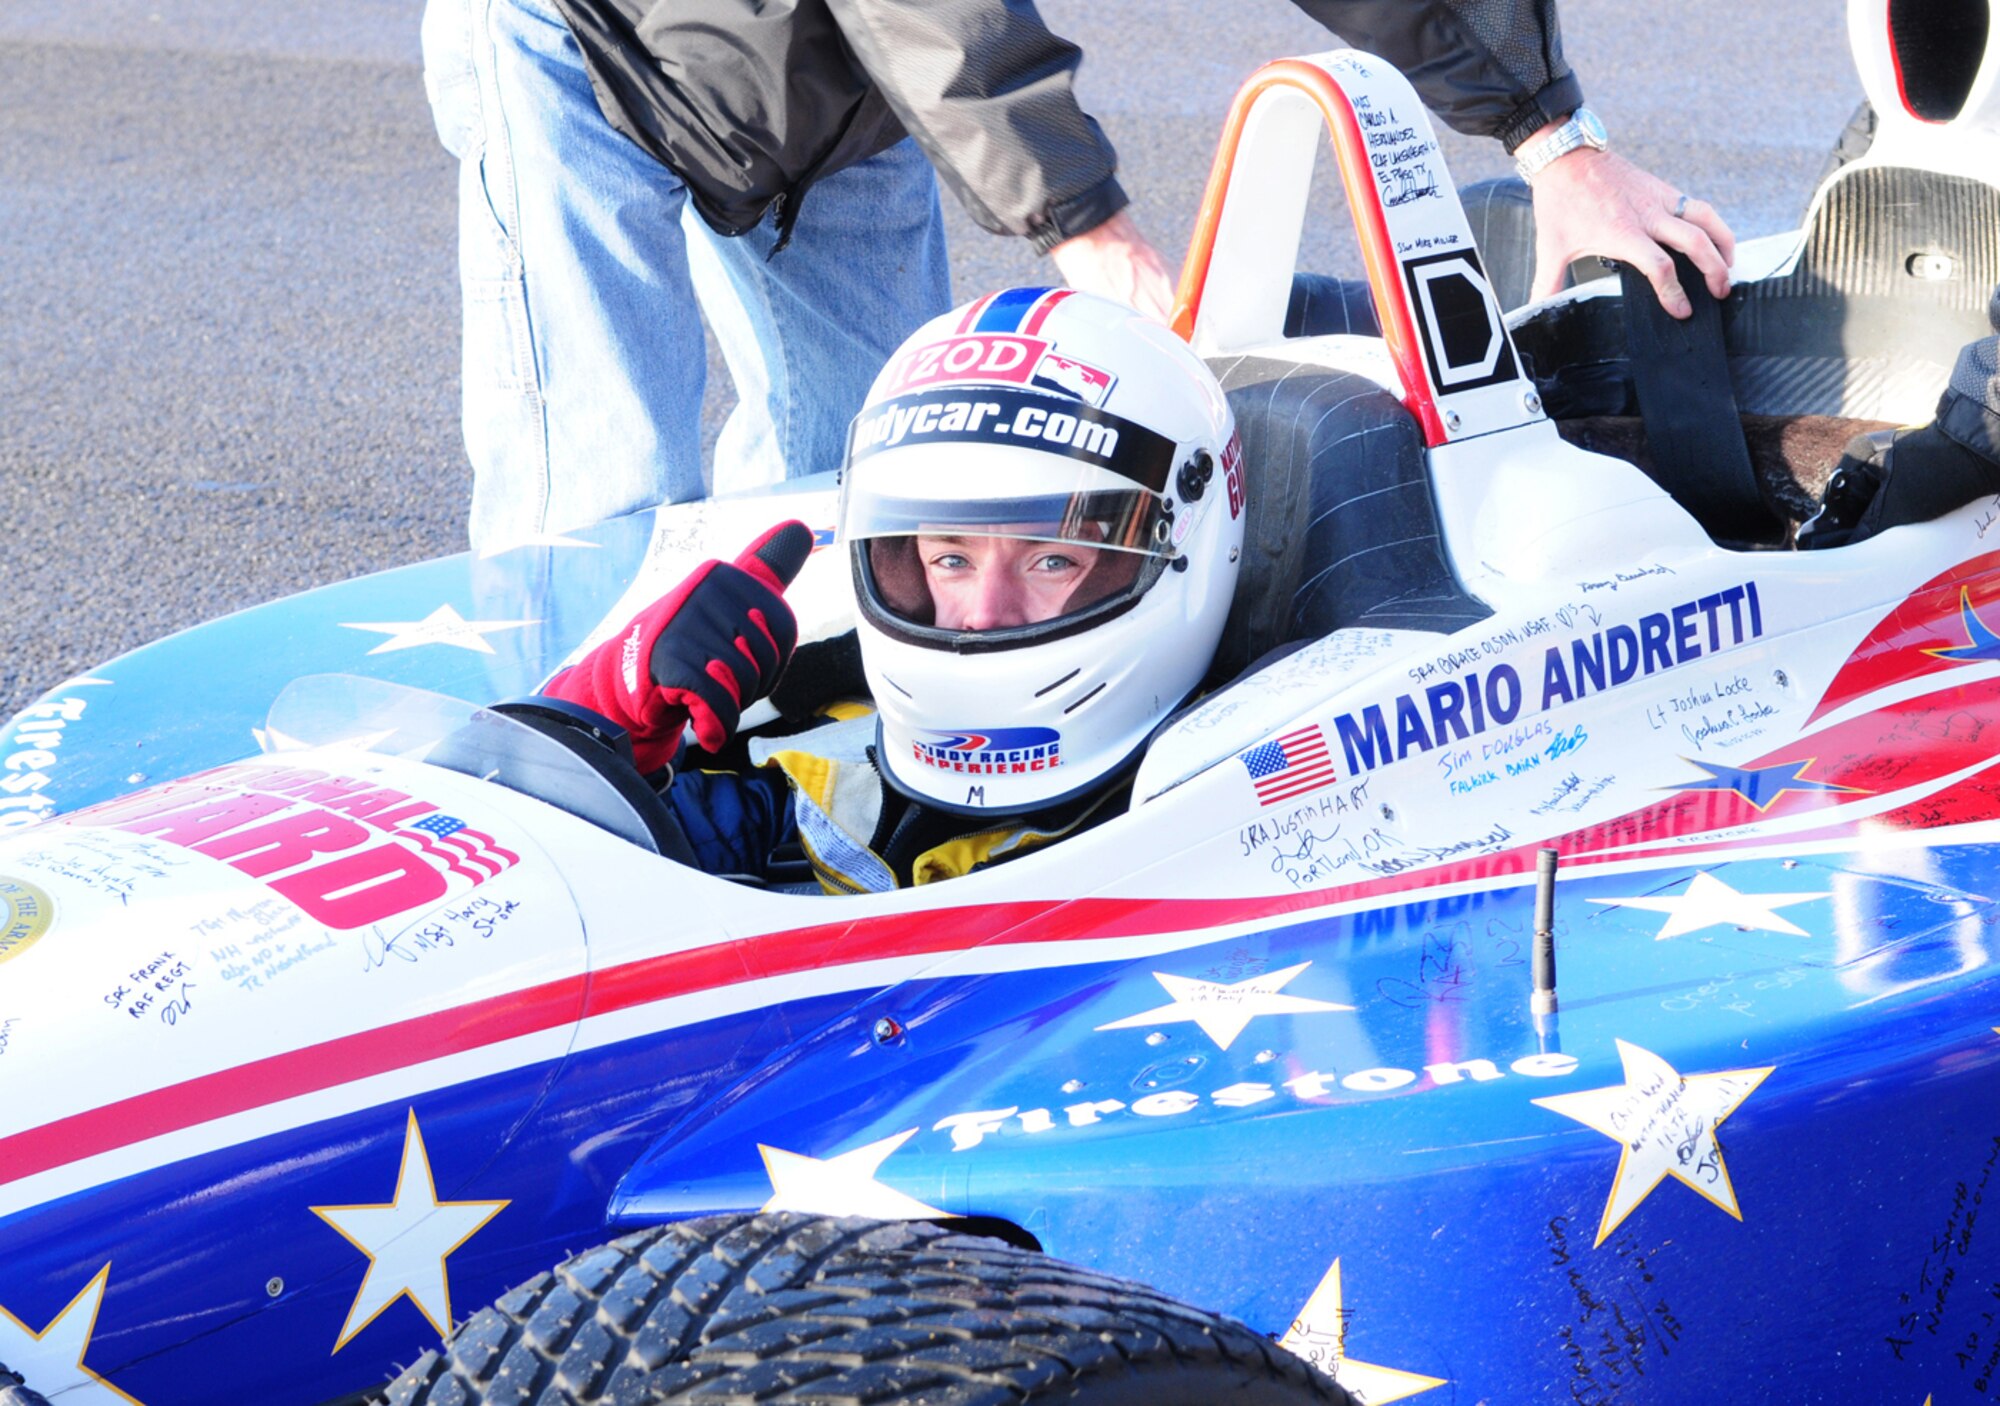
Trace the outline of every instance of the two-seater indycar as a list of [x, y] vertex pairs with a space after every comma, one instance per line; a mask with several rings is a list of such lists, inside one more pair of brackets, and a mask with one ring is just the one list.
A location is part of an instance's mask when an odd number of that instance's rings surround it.
[[[1829, 551], [1788, 546], [1809, 497], [1789, 445], [1925, 417], [2000, 277], [2000, 47], [1976, 68], [1907, 43], [1910, 11], [1856, 3], [1856, 47], [1879, 118], [1873, 144], [1824, 180], [1801, 232], [1748, 246], [1707, 341], [1641, 354], [1615, 281], [1502, 318], [1424, 114], [1400, 75], [1353, 51], [1271, 64], [1232, 113], [1184, 286], [1184, 327], [1227, 385], [1243, 436], [1250, 535], [1228, 676], [1150, 743], [1125, 813], [1061, 844], [939, 886], [840, 899], [728, 881], [677, 864], [659, 805], [593, 748], [482, 704], [522, 694], [706, 555], [725, 554], [783, 515], [832, 524], [832, 486], [691, 506], [340, 585], [209, 624], [60, 685], [0, 734], [0, 1400], [318, 1402], [359, 1398], [414, 1361], [398, 1401], [1213, 1401], [1611, 1401], [1964, 1402], [2000, 1393], [2000, 893], [2000, 498]], [[1315, 154], [1328, 134], [1361, 235], [1381, 336], [1315, 335], [1289, 279]], [[835, 543], [792, 588], [809, 638], [839, 636], [854, 607]], [[1728, 370], [1658, 404], [1659, 360], [1707, 356]], [[1642, 466], [1589, 449], [1647, 424]], [[966, 336], [1033, 340], [995, 307]], [[1749, 435], [1717, 458], [1715, 424]]]

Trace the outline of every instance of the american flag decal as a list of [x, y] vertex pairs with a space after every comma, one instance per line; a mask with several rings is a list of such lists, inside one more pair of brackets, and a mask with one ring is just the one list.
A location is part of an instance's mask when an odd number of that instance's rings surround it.
[[519, 862], [519, 856], [496, 843], [492, 837], [469, 827], [462, 820], [439, 812], [409, 823], [399, 832], [430, 859], [448, 872], [469, 880], [475, 886]]
[[1322, 730], [1318, 725], [1307, 725], [1250, 749], [1240, 757], [1248, 772], [1261, 805], [1267, 807], [1328, 784], [1338, 779]]

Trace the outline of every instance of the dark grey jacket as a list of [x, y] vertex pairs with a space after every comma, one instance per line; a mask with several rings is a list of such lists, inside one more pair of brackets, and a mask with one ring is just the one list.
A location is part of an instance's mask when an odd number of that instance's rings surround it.
[[[811, 183], [912, 134], [973, 218], [992, 232], [1027, 237], [1041, 250], [1098, 226], [1125, 205], [1111, 145], [1073, 96], [1080, 49], [1048, 32], [1030, 0], [557, 0], [583, 52], [600, 105], [613, 125], [682, 177], [701, 216], [722, 234], [743, 234], [772, 210], [787, 231]], [[1562, 58], [1553, 0], [1294, 0], [1300, 7], [1354, 44], [1383, 56], [1407, 73], [1428, 105], [1455, 129], [1516, 144], [1542, 123], [1577, 106], [1582, 90]], [[1213, 5], [1218, 22], [1238, 0]]]

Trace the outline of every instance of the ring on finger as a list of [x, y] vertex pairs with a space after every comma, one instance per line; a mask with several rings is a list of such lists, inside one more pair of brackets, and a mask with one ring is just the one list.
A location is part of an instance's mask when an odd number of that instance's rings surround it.
[[1682, 193], [1673, 207], [1672, 214], [1675, 218], [1683, 218], [1690, 198], [1688, 194]]

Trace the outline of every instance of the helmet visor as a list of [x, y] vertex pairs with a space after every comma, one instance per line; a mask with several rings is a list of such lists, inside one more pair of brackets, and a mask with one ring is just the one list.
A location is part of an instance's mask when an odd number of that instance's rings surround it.
[[1007, 466], [1019, 492], [962, 496], [937, 491], [947, 477], [977, 484], [979, 474], [945, 470], [936, 460], [912, 473], [881, 473], [892, 466], [886, 459], [849, 479], [842, 528], [856, 552], [863, 598], [880, 620], [914, 636], [962, 640], [967, 633], [987, 636], [991, 645], [1047, 638], [1051, 628], [1072, 625], [1134, 599], [1151, 585], [1171, 556], [1171, 521], [1161, 496], [1072, 460], [1037, 455], [1040, 464]]

